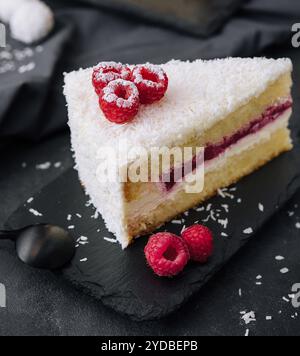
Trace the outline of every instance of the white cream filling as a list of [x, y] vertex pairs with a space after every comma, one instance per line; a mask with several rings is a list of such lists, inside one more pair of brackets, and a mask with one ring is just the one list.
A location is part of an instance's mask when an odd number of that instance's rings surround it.
[[[241, 154], [241, 153], [254, 147], [254, 146], [270, 139], [272, 134], [279, 129], [284, 128], [288, 126], [288, 122], [293, 109], [289, 109], [275, 121], [267, 125], [256, 133], [251, 134], [240, 140], [235, 144], [229, 147], [221, 154], [217, 157], [205, 163], [205, 174], [219, 169], [226, 164], [228, 159], [233, 156]], [[139, 199], [128, 204], [128, 210], [130, 218], [133, 219], [137, 218], [142, 215], [146, 215], [167, 200], [175, 200], [178, 192], [185, 189], [185, 182], [177, 183], [171, 191], [166, 193], [150, 190], [145, 192]]]

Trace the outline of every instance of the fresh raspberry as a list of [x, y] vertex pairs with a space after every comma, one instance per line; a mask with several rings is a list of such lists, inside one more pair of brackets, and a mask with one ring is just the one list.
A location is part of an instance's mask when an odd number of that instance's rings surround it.
[[112, 62], [101, 62], [94, 68], [92, 78], [92, 82], [94, 87], [97, 94], [100, 95], [102, 90], [109, 83], [114, 80], [119, 79], [129, 80], [131, 73], [130, 69], [126, 66], [120, 63]]
[[143, 104], [150, 104], [163, 98], [167, 90], [168, 86], [168, 79], [167, 75], [162, 68], [156, 65], [148, 64], [144, 65], [140, 65], [135, 67], [132, 72], [131, 79], [136, 85], [139, 91], [140, 95], [140, 102]]
[[189, 253], [188, 249], [183, 240], [179, 237], [173, 234], [169, 233], [157, 233], [150, 238], [144, 250], [147, 261], [150, 266], [157, 275], [170, 277], [176, 275], [183, 270], [189, 260]]
[[206, 227], [202, 225], [194, 225], [184, 230], [181, 236], [185, 241], [189, 250], [190, 254], [191, 260], [202, 263], [206, 263], [213, 253], [213, 239], [212, 232]]
[[118, 79], [111, 82], [103, 89], [102, 93], [99, 98], [99, 103], [102, 110], [107, 119], [112, 122], [119, 124], [123, 124], [132, 120], [137, 114], [140, 106], [138, 89], [136, 87], [132, 82], [121, 79]]

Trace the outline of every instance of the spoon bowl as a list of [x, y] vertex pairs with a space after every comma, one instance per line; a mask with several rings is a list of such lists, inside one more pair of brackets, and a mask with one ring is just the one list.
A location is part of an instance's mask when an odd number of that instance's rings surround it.
[[71, 235], [61, 227], [45, 224], [29, 226], [17, 231], [1, 232], [2, 238], [8, 238], [15, 241], [16, 249], [17, 254], [21, 261], [35, 268], [55, 270], [60, 268], [67, 264], [71, 260], [75, 253], [75, 242]]

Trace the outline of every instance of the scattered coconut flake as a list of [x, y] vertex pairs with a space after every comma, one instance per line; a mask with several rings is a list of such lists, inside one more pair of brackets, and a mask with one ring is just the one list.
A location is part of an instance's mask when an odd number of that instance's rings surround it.
[[262, 284], [262, 282], [256, 282], [257, 287], [258, 286], [261, 286]]
[[289, 272], [289, 269], [287, 268], [282, 268], [280, 271], [280, 273], [285, 274]]
[[224, 231], [223, 233], [222, 231], [221, 236], [226, 237], [228, 237], [228, 233], [227, 235]]
[[186, 228], [186, 226], [184, 224], [181, 231], [181, 234]]
[[297, 222], [295, 225], [297, 229], [300, 229], [300, 222]]
[[54, 165], [55, 168], [59, 168], [63, 165], [62, 164], [61, 162], [58, 162], [54, 163]]
[[210, 211], [212, 207], [212, 204], [211, 203], [207, 205], [206, 210], [206, 211]]
[[295, 213], [294, 211], [288, 211], [288, 215], [289, 217], [293, 217]]
[[237, 199], [237, 203], [240, 203], [238, 204], [242, 203], [242, 199], [240, 198], [239, 198]]
[[261, 280], [262, 278], [261, 274], [260, 276], [259, 274], [256, 278], [257, 280]]
[[201, 206], [202, 207], [199, 207], [195, 209], [197, 212], [201, 212], [205, 210], [205, 207]]
[[38, 217], [40, 217], [44, 215], [42, 214], [36, 210], [31, 208], [30, 210], [29, 208], [29, 212]]
[[78, 218], [82, 218], [82, 215], [78, 213], [76, 213], [76, 215]]
[[36, 64], [33, 62], [31, 62], [25, 65], [23, 65], [18, 68], [18, 72], [21, 74], [31, 71], [34, 69], [35, 69]]
[[32, 197], [28, 199], [27, 202], [29, 204], [33, 202], [34, 198]]
[[98, 219], [99, 215], [99, 213], [96, 209], [95, 213], [91, 216], [91, 218], [96, 219]]
[[222, 197], [223, 198], [227, 198], [227, 197], [231, 199], [234, 199], [234, 195], [229, 193], [228, 194], [228, 189], [226, 188], [222, 188], [224, 189], [218, 189], [218, 195]]
[[40, 164], [36, 165], [36, 169], [39, 170], [46, 170], [50, 168], [51, 166], [51, 162], [47, 162]]
[[89, 259], [85, 258], [83, 258], [79, 260], [81, 261], [79, 262], [85, 262]]
[[21, 166], [23, 167], [21, 168], [26, 168], [27, 167], [27, 163], [25, 162], [23, 162]]
[[248, 235], [253, 233], [253, 229], [250, 227], [246, 229], [242, 232], [245, 234], [249, 234]]
[[228, 218], [224, 218], [226, 219], [218, 219], [218, 223], [225, 229], [227, 229], [228, 225]]
[[284, 297], [282, 297], [283, 301], [287, 302], [288, 304], [290, 301], [288, 298]]
[[242, 296], [242, 289], [239, 289], [238, 293], [241, 298]]
[[172, 223], [175, 224], [180, 224], [181, 226], [182, 222], [181, 220], [172, 220]]
[[88, 241], [88, 238], [85, 236], [81, 236], [80, 235], [79, 240], [84, 241]]
[[71, 221], [72, 217], [72, 215], [70, 213], [67, 217], [67, 221]]
[[221, 205], [228, 214], [229, 211], [229, 206], [227, 204], [223, 204]]
[[266, 316], [266, 320], [269, 321], [273, 320], [272, 319], [272, 316]]
[[118, 242], [117, 239], [110, 238], [106, 237], [103, 237], [103, 239], [111, 243], [117, 243]]
[[216, 221], [217, 220], [215, 216], [215, 214], [213, 210], [210, 210], [210, 214], [204, 219], [202, 221], [206, 223], [207, 222], [210, 220]]
[[88, 200], [85, 205], [87, 207], [88, 207], [92, 205], [92, 201], [90, 200]]
[[256, 322], [256, 319], [255, 312], [253, 311], [246, 313], [242, 316], [242, 321], [243, 319], [246, 325], [247, 325], [251, 323], [252, 322]]
[[264, 212], [264, 205], [261, 203], [259, 203], [258, 207], [261, 212]]
[[250, 333], [250, 330], [248, 328], [245, 333], [245, 337], [248, 337]]
[[70, 230], [72, 230], [76, 227], [73, 225], [72, 225], [68, 226], [69, 231]]

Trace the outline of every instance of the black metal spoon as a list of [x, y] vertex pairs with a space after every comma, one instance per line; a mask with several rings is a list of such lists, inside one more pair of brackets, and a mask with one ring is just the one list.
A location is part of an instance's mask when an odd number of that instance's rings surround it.
[[11, 231], [0, 231], [0, 239], [8, 239], [15, 242], [17, 254], [21, 261], [33, 267], [53, 270], [61, 268], [71, 260], [75, 252], [75, 242], [69, 233], [60, 227], [46, 224], [39, 225], [34, 225], [23, 228], [19, 230]]

